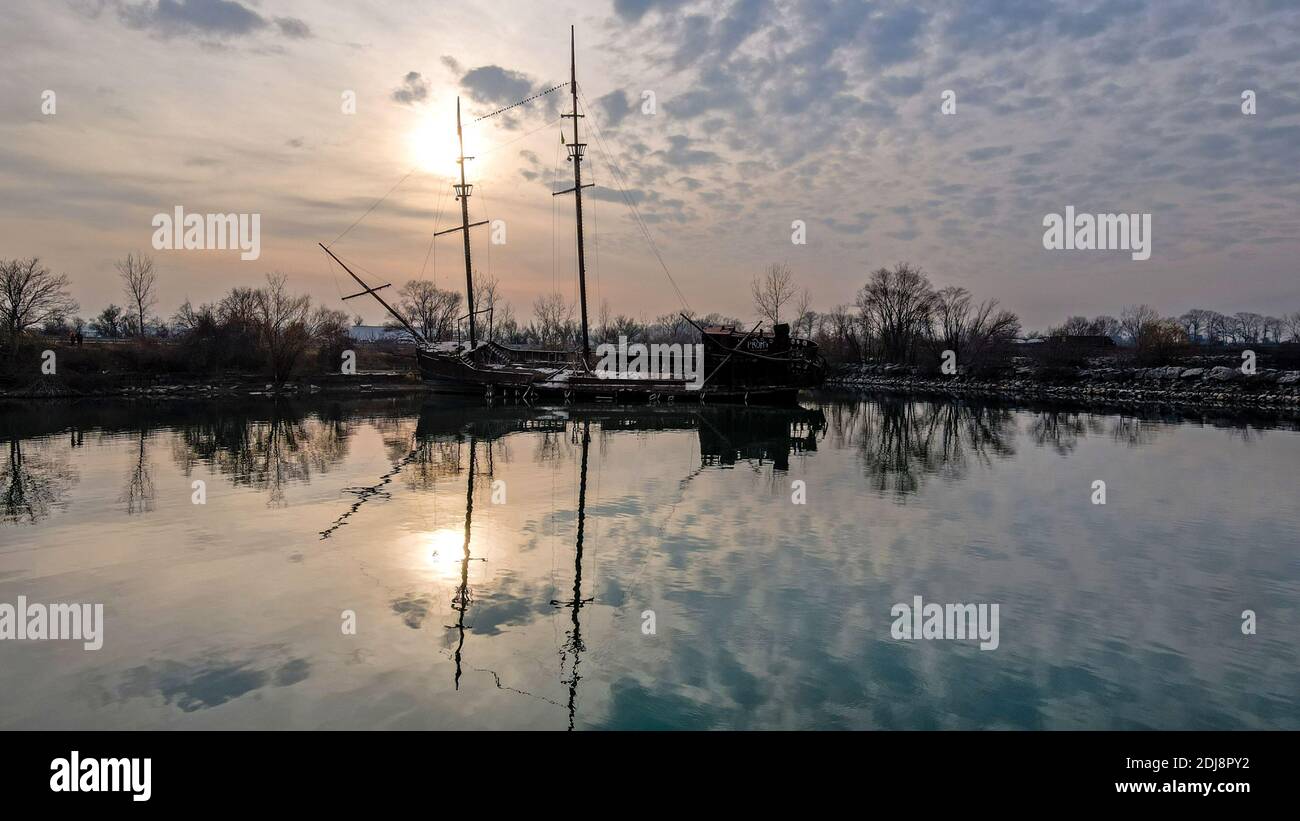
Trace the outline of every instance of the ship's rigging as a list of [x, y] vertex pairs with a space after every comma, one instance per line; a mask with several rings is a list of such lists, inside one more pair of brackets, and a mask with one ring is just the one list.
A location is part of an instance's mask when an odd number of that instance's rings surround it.
[[[576, 32], [571, 25], [570, 80], [547, 88], [535, 94], [475, 118], [473, 125], [523, 106], [561, 89], [569, 89], [572, 109], [557, 119], [572, 119], [573, 140], [561, 139], [573, 168], [574, 182], [572, 187], [553, 192], [553, 197], [573, 193], [581, 334], [581, 363], [585, 369], [590, 369], [590, 334], [587, 279], [587, 268], [582, 191], [595, 186], [595, 182], [582, 183], [582, 166], [588, 144], [581, 140], [579, 122], [591, 108], [577, 81], [576, 72]], [[466, 320], [471, 349], [478, 343], [478, 315], [486, 311], [476, 310], [470, 229], [487, 224], [489, 220], [469, 222], [469, 199], [473, 193], [473, 184], [468, 183], [465, 162], [475, 157], [465, 155], [461, 103], [458, 96], [456, 114], [459, 182], [452, 182], [456, 200], [462, 205], [460, 225], [433, 232], [431, 239], [458, 232], [462, 234], [466, 284], [465, 294], [467, 314], [459, 318]], [[608, 148], [597, 123], [592, 119], [589, 124], [596, 139], [596, 146], [635, 226], [663, 271], [682, 306], [688, 314], [692, 313], [688, 302], [673, 277], [649, 228], [628, 189], [626, 177]], [[413, 167], [330, 243], [319, 243], [329, 256], [362, 287], [362, 291], [340, 298], [347, 300], [366, 295], [374, 296], [386, 311], [418, 341], [430, 341], [414, 330], [411, 322], [375, 293], [392, 285], [386, 284], [372, 288], [351, 269], [357, 265], [348, 266], [331, 248], [372, 213], [413, 175], [418, 167]], [[552, 125], [554, 121], [489, 149], [494, 151]]]

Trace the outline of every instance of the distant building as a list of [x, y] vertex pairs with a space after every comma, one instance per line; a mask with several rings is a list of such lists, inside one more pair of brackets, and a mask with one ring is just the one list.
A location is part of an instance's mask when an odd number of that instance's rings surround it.
[[348, 328], [348, 335], [351, 341], [365, 343], [392, 342], [408, 342], [408, 336], [404, 331], [391, 329], [384, 326], [366, 325], [354, 325]]
[[1110, 336], [1102, 334], [1072, 335], [1059, 334], [1046, 337], [1045, 341], [1050, 344], [1079, 349], [1098, 349], [1115, 347], [1115, 342]]

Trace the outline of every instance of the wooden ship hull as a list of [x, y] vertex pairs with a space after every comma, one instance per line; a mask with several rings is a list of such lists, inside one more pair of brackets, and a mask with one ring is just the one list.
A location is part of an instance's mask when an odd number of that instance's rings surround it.
[[700, 366], [703, 382], [681, 378], [606, 372], [584, 367], [582, 355], [572, 352], [514, 348], [489, 341], [472, 347], [459, 344], [418, 345], [416, 354], [421, 378], [437, 391], [482, 396], [488, 399], [519, 400], [531, 403], [613, 402], [617, 404], [690, 403], [727, 403], [794, 406], [800, 389], [818, 387], [825, 378], [825, 363], [811, 342], [787, 339], [783, 354], [755, 354], [745, 349], [763, 342], [768, 350], [784, 326], [777, 326], [778, 332], [769, 337], [744, 335], [730, 328], [703, 328], [704, 352]]

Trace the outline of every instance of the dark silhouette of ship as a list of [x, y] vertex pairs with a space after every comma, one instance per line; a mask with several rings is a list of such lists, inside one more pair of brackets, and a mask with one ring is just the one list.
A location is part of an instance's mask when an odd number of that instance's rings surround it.
[[[468, 201], [474, 187], [466, 181], [464, 147], [459, 99], [457, 105], [460, 181], [452, 185], [463, 216], [460, 225], [434, 234], [462, 233], [465, 263], [468, 340], [429, 341], [377, 293], [388, 285], [371, 288], [324, 244], [320, 246], [364, 289], [344, 299], [370, 294], [416, 339], [416, 354], [421, 378], [438, 390], [528, 401], [647, 403], [692, 401], [793, 405], [800, 389], [816, 387], [824, 381], [827, 366], [814, 341], [791, 336], [788, 324], [777, 324], [765, 331], [760, 322], [750, 330], [721, 326], [702, 327], [685, 314], [681, 314], [699, 333], [696, 349], [684, 355], [679, 344], [654, 361], [666, 365], [651, 373], [639, 368], [630, 372], [593, 367], [588, 318], [582, 191], [593, 183], [582, 183], [582, 164], [587, 144], [580, 139], [576, 58], [571, 26], [571, 78], [569, 84], [574, 110], [561, 116], [572, 119], [573, 139], [564, 141], [574, 172], [574, 186], [552, 195], [574, 194], [581, 331], [579, 350], [551, 350], [513, 346], [479, 338], [474, 293], [469, 230], [486, 222], [469, 223]], [[695, 373], [687, 375], [684, 358], [697, 351], [701, 353], [689, 361]]]

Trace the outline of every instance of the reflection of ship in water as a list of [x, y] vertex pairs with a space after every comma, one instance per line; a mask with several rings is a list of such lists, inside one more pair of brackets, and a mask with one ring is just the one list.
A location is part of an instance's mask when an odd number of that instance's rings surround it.
[[787, 470], [790, 454], [815, 451], [826, 421], [821, 409], [720, 406], [695, 407], [682, 405], [644, 406], [579, 405], [539, 410], [525, 407], [485, 407], [481, 404], [440, 404], [422, 407], [416, 432], [417, 440], [450, 436], [473, 436], [480, 440], [494, 441], [510, 434], [535, 432], [562, 434], [575, 424], [596, 425], [601, 432], [698, 431], [702, 464], [706, 466], [730, 466], [742, 461], [772, 464], [776, 470]]
[[[579, 469], [572, 587], [566, 597], [549, 600], [552, 607], [568, 611], [569, 622], [559, 649], [561, 680], [567, 691], [566, 711], [569, 731], [575, 728], [581, 657], [586, 648], [582, 630], [582, 612], [596, 597], [583, 594], [583, 566], [590, 451], [593, 423], [603, 431], [695, 430], [699, 431], [701, 459], [704, 466], [729, 466], [741, 460], [772, 463], [774, 470], [787, 470], [790, 452], [812, 451], [826, 422], [820, 410], [719, 407], [715, 408], [575, 407], [549, 410], [486, 408], [479, 404], [439, 404], [424, 407], [415, 433], [416, 449], [441, 439], [469, 440], [465, 526], [460, 582], [450, 604], [457, 614], [456, 623], [446, 627], [457, 632], [453, 652], [455, 688], [459, 689], [467, 630], [466, 616], [474, 601], [469, 581], [475, 476], [480, 439], [488, 444], [515, 433], [570, 434], [579, 448]], [[493, 673], [500, 688], [500, 677]]]
[[[720, 407], [573, 406], [553, 409], [486, 407], [478, 403], [438, 403], [421, 408], [411, 448], [368, 494], [352, 489], [359, 499], [321, 537], [326, 538], [371, 498], [382, 498], [394, 472], [413, 470], [425, 476], [466, 475], [464, 534], [459, 583], [452, 594], [451, 607], [456, 613], [455, 623], [444, 625], [455, 633], [451, 655], [454, 664], [453, 685], [459, 690], [464, 671], [467, 637], [473, 630], [471, 610], [476, 601], [469, 579], [470, 562], [477, 560], [472, 553], [474, 494], [481, 448], [490, 456], [493, 447], [514, 433], [567, 436], [576, 447], [579, 467], [572, 584], [562, 595], [549, 601], [550, 607], [568, 611], [568, 624], [559, 648], [560, 679], [568, 694], [564, 705], [570, 731], [576, 726], [581, 659], [586, 649], [582, 621], [583, 609], [596, 600], [590, 591], [584, 591], [583, 567], [587, 520], [587, 495], [593, 425], [604, 433], [681, 430], [698, 432], [702, 467], [727, 467], [745, 461], [772, 465], [774, 470], [787, 470], [790, 453], [813, 451], [826, 422], [821, 410]], [[524, 693], [502, 684], [499, 674], [489, 670], [499, 688]], [[552, 458], [558, 451], [542, 448], [541, 459]], [[461, 450], [468, 443], [468, 460], [461, 460]]]

